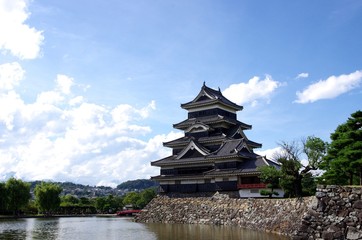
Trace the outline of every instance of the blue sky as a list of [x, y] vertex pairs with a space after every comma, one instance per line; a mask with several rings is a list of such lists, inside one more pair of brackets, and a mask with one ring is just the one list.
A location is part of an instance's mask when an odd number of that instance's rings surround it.
[[12, 176], [26, 180], [42, 180], [71, 181], [84, 184], [114, 186], [123, 181], [157, 175], [160, 169], [150, 166], [150, 162], [170, 154], [170, 150], [162, 147], [162, 142], [174, 139], [182, 135], [180, 131], [173, 129], [171, 125], [185, 119], [188, 113], [179, 106], [193, 99], [205, 81], [207, 86], [221, 89], [225, 97], [245, 107], [238, 115], [238, 119], [254, 127], [245, 132], [249, 139], [264, 144], [259, 153], [269, 155], [278, 148], [277, 142], [294, 140], [313, 135], [328, 141], [330, 134], [354, 112], [361, 109], [362, 89], [362, 2], [358, 0], [344, 1], [222, 1], [211, 0], [169, 1], [106, 1], [96, 0], [88, 1], [0, 0], [0, 181]]

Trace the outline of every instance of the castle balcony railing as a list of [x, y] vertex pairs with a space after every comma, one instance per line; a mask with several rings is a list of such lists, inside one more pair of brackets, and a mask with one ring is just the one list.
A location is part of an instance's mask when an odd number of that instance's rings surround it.
[[240, 189], [253, 189], [266, 188], [266, 184], [264, 183], [256, 183], [252, 184], [237, 184], [237, 188]]

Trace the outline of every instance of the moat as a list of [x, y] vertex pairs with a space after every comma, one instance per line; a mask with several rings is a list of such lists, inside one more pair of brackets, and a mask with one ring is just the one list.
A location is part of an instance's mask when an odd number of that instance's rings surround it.
[[238, 227], [191, 224], [154, 224], [135, 223], [132, 218], [108, 217], [72, 217], [70, 218], [28, 218], [13, 220], [0, 220], [0, 239], [4, 239], [11, 240], [15, 239], [19, 240], [26, 239], [45, 239], [50, 240], [73, 239], [83, 240], [94, 239], [138, 239], [151, 240], [184, 239], [206, 240], [215, 239], [248, 239], [283, 240], [288, 238], [278, 235], [268, 233], [249, 230]]

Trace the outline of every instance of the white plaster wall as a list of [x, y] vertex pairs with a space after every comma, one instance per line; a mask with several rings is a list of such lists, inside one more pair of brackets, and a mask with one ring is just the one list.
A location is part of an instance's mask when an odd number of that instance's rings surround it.
[[[259, 191], [262, 190], [260, 189], [241, 189], [240, 188], [239, 193], [240, 198], [257, 198], [266, 197], [261, 195], [260, 195]], [[279, 195], [277, 196], [273, 195], [273, 198], [278, 197], [283, 197], [284, 195], [284, 191], [281, 189], [275, 189], [273, 190], [279, 193]], [[257, 190], [258, 190], [258, 192], [253, 192]]]

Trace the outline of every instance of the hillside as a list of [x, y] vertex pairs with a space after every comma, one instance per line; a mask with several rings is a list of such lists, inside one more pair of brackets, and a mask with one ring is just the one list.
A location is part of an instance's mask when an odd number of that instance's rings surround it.
[[[70, 182], [53, 182], [59, 185], [63, 188], [61, 195], [65, 195], [70, 194], [79, 197], [97, 197], [111, 195], [120, 196], [124, 195], [128, 192], [133, 191], [141, 191], [147, 188], [152, 187], [159, 186], [155, 182], [145, 179], [139, 179], [137, 180], [127, 181], [118, 185], [117, 188], [113, 188], [104, 186], [93, 186], [78, 184]], [[30, 182], [31, 186], [31, 193], [33, 193], [35, 186], [42, 181], [34, 181]]]
[[159, 185], [157, 182], [151, 180], [143, 179], [138, 179], [136, 180], [132, 180], [124, 182], [118, 185], [117, 188], [118, 189], [126, 190], [127, 189], [131, 191], [131, 190], [138, 191], [148, 188], [160, 186]]

